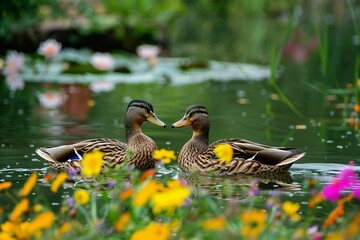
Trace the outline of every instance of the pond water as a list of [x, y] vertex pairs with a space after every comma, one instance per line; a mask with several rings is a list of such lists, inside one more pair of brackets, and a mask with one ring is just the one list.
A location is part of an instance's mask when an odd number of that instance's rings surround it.
[[[58, 109], [47, 109], [41, 106], [35, 96], [42, 90], [50, 86], [39, 83], [27, 83], [21, 95], [17, 92], [12, 96], [2, 97], [0, 108], [2, 115], [0, 119], [0, 159], [0, 180], [9, 180], [20, 187], [32, 171], [38, 171], [43, 176], [48, 170], [44, 161], [33, 152], [39, 146], [54, 146], [91, 138], [104, 137], [124, 140], [123, 116], [128, 102], [135, 98], [143, 98], [152, 102], [157, 116], [169, 126], [182, 117], [187, 107], [192, 104], [204, 104], [208, 109], [211, 120], [210, 142], [225, 138], [238, 137], [270, 145], [296, 147], [306, 152], [305, 156], [293, 165], [288, 174], [280, 176], [262, 176], [256, 179], [261, 180], [260, 191], [263, 195], [271, 194], [271, 189], [283, 189], [284, 193], [292, 196], [296, 200], [301, 202], [304, 196], [304, 183], [309, 179], [316, 179], [322, 184], [327, 182], [351, 161], [359, 163], [358, 149], [360, 145], [358, 132], [344, 124], [343, 109], [338, 109], [341, 99], [335, 100], [336, 96], [327, 97], [311, 88], [292, 79], [281, 79], [294, 105], [300, 110], [304, 117], [297, 116], [283, 103], [278, 98], [267, 81], [210, 81], [193, 84], [177, 85], [162, 83], [130, 84], [117, 84], [113, 91], [106, 93], [91, 93], [84, 85], [63, 85], [62, 89], [69, 94], [65, 106]], [[235, 190], [232, 197], [243, 198], [241, 187], [250, 185], [253, 177], [238, 176], [229, 178], [219, 178], [203, 177], [194, 182], [191, 178], [184, 178], [193, 185], [194, 197], [199, 190], [205, 190], [217, 198], [227, 198], [224, 193], [229, 183]], [[174, 149], [177, 153], [191, 135], [191, 128], [173, 129], [168, 127], [164, 129], [144, 122], [143, 131], [157, 142], [159, 148]], [[175, 164], [169, 168], [160, 169], [160, 174], [169, 174], [176, 178], [181, 176]], [[56, 206], [61, 199], [48, 199]], [[39, 188], [44, 188], [44, 193], [49, 188], [40, 182]], [[72, 187], [64, 190], [63, 194], [67, 196]], [[91, 99], [92, 104], [88, 104]]]

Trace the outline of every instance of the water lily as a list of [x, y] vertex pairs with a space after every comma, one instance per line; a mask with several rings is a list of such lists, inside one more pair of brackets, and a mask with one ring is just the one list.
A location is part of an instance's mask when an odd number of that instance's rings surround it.
[[221, 144], [217, 144], [214, 149], [215, 154], [219, 161], [223, 161], [227, 163], [228, 164], [232, 160], [233, 154], [233, 150], [230, 145], [222, 143]]
[[158, 46], [145, 44], [143, 45], [141, 45], [136, 48], [136, 52], [140, 58], [145, 59], [143, 60], [147, 60], [156, 59], [157, 58], [160, 52], [160, 48]]
[[97, 93], [104, 92], [108, 92], [112, 91], [115, 87], [115, 83], [114, 83], [110, 81], [103, 80], [101, 81], [97, 81], [90, 83], [90, 88], [93, 92]]
[[68, 174], [66, 173], [59, 173], [56, 177], [50, 188], [52, 192], [56, 193], [57, 192], [59, 188], [68, 177]]
[[63, 101], [64, 98], [62, 93], [58, 91], [49, 90], [46, 92], [38, 95], [39, 100], [41, 105], [45, 108], [53, 109], [58, 107], [62, 105]]
[[76, 191], [73, 196], [75, 202], [80, 205], [83, 205], [88, 203], [90, 199], [90, 195], [87, 191], [83, 189], [80, 189]]
[[37, 180], [38, 177], [37, 172], [33, 172], [24, 184], [22, 188], [21, 188], [19, 192], [19, 196], [24, 197], [28, 195], [32, 190], [36, 184]]
[[3, 70], [3, 74], [6, 76], [12, 76], [17, 75], [23, 66], [24, 64], [24, 55], [21, 53], [16, 52], [18, 51], [10, 51], [6, 56], [5, 61], [5, 65]]
[[153, 156], [154, 159], [156, 160], [160, 160], [165, 163], [167, 164], [171, 162], [171, 160], [176, 160], [175, 151], [171, 150], [167, 150], [162, 148], [163, 149], [158, 150], [158, 149], [154, 151]]
[[61, 43], [53, 39], [49, 39], [41, 43], [38, 49], [38, 54], [42, 55], [49, 59], [54, 57], [59, 54], [60, 50], [61, 52], [62, 45]]
[[218, 217], [204, 220], [202, 223], [202, 228], [206, 230], [220, 230], [224, 229], [225, 225], [226, 222], [225, 217], [221, 216]]
[[146, 227], [137, 231], [131, 236], [130, 240], [141, 240], [145, 239], [150, 240], [165, 240], [169, 239], [170, 235], [170, 229], [169, 224], [160, 223], [154, 222], [150, 222]]
[[81, 174], [86, 177], [94, 177], [98, 175], [100, 173], [102, 165], [102, 160], [104, 153], [100, 151], [96, 150], [93, 151], [89, 153], [85, 153], [83, 156], [83, 160], [81, 160], [82, 171]]
[[90, 60], [90, 64], [95, 68], [102, 71], [109, 71], [113, 70], [115, 64], [112, 55], [108, 53], [94, 53], [91, 58]]
[[9, 89], [14, 92], [17, 90], [21, 90], [24, 89], [25, 83], [23, 79], [16, 75], [13, 77], [6, 77], [6, 83]]

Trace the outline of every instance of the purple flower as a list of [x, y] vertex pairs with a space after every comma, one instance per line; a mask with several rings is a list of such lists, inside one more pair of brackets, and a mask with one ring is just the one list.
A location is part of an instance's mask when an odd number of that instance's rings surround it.
[[112, 188], [115, 186], [116, 182], [115, 180], [111, 179], [107, 182], [107, 187]]
[[67, 204], [71, 209], [74, 205], [74, 199], [71, 197], [70, 196], [67, 200]]

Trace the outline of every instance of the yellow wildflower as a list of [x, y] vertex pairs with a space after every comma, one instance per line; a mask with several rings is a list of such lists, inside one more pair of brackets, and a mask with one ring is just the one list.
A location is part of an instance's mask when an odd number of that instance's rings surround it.
[[65, 222], [65, 223], [61, 225], [59, 229], [57, 230], [56, 234], [57, 238], [61, 238], [63, 234], [64, 234], [70, 231], [72, 227], [73, 226], [69, 223]]
[[159, 187], [160, 184], [158, 183], [154, 180], [150, 180], [150, 181], [145, 183], [145, 185], [141, 185], [141, 186], [136, 193], [134, 197], [134, 206], [136, 207], [140, 207], [145, 205], [149, 200], [154, 193], [158, 191]]
[[89, 153], [84, 153], [83, 158], [83, 160], [81, 160], [82, 171], [82, 175], [86, 177], [92, 177], [96, 176], [100, 173], [102, 165], [102, 158], [104, 154], [103, 152], [96, 150], [93, 151]]
[[285, 201], [282, 205], [282, 209], [285, 214], [292, 219], [296, 221], [300, 220], [301, 218], [299, 214], [297, 212], [300, 208], [300, 204], [298, 203], [294, 203], [289, 201]]
[[15, 238], [11, 236], [13, 235], [5, 232], [4, 232], [0, 232], [0, 239], [5, 240], [18, 240]]
[[89, 193], [86, 190], [80, 189], [75, 192], [73, 197], [74, 197], [75, 202], [80, 205], [83, 205], [89, 202], [90, 198], [90, 197]]
[[33, 229], [35, 233], [36, 231], [45, 229], [50, 228], [55, 218], [55, 214], [53, 212], [49, 211], [41, 213], [38, 215], [31, 221], [32, 229]]
[[24, 184], [22, 188], [19, 192], [19, 196], [24, 197], [28, 195], [31, 192], [35, 185], [37, 181], [38, 176], [36, 172], [33, 172]]
[[159, 223], [153, 222], [151, 222], [144, 228], [137, 231], [131, 236], [130, 240], [141, 240], [145, 239], [150, 240], [165, 240], [169, 239], [170, 235], [170, 228], [168, 224]]
[[33, 207], [34, 212], [40, 212], [42, 209], [42, 205], [40, 204], [35, 204]]
[[349, 225], [347, 226], [346, 231], [347, 236], [351, 239], [355, 237], [355, 236], [359, 234], [360, 217], [360, 213], [357, 213]]
[[220, 143], [215, 146], [214, 150], [216, 157], [220, 160], [218, 161], [223, 161], [227, 163], [227, 164], [232, 160], [233, 156], [233, 150], [230, 145], [224, 143]]
[[117, 221], [115, 225], [115, 230], [118, 232], [123, 232], [127, 224], [130, 220], [131, 217], [129, 212], [125, 212], [122, 214], [121, 215]]
[[325, 237], [324, 240], [345, 240], [349, 238], [345, 238], [347, 237], [343, 235], [345, 234], [341, 231], [336, 231], [332, 232], [328, 232]]
[[156, 160], [160, 160], [167, 164], [171, 162], [171, 160], [176, 160], [175, 151], [171, 150], [167, 150], [162, 148], [163, 149], [157, 150], [155, 150], [153, 154], [153, 158]]
[[68, 175], [67, 173], [59, 173], [56, 177], [51, 186], [50, 190], [55, 193], [57, 192], [59, 188], [66, 179], [67, 179]]
[[224, 229], [225, 225], [226, 222], [224, 217], [223, 216], [219, 216], [219, 217], [208, 219], [203, 221], [202, 224], [202, 228], [206, 230], [220, 230]]
[[151, 198], [152, 202], [152, 209], [154, 213], [158, 213], [162, 211], [162, 210], [166, 210], [168, 213], [172, 213], [175, 209], [177, 207], [181, 206], [184, 202], [189, 196], [191, 192], [190, 188], [186, 187], [177, 187], [179, 188], [174, 188], [168, 189], [162, 192], [157, 192], [153, 194]]
[[6, 181], [5, 182], [1, 182], [0, 185], [0, 192], [3, 190], [5, 190], [11, 187], [12, 186], [12, 182]]
[[124, 190], [119, 194], [118, 198], [121, 200], [125, 200], [131, 197], [132, 195], [133, 197], [134, 190], [133, 188], [129, 188]]
[[21, 219], [22, 214], [28, 211], [29, 209], [29, 200], [25, 198], [24, 198], [16, 205], [9, 217], [9, 219], [10, 221], [15, 223], [20, 221]]
[[240, 217], [241, 220], [243, 224], [241, 228], [241, 233], [243, 237], [248, 238], [256, 238], [263, 230], [265, 226], [264, 222], [265, 222], [267, 215], [265, 211], [257, 209], [253, 209], [251, 210], [247, 210], [242, 213]]

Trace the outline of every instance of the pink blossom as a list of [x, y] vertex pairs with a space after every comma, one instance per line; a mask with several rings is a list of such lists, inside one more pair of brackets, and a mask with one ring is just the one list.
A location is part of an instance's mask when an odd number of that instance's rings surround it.
[[103, 92], [107, 92], [111, 91], [115, 88], [115, 84], [112, 82], [103, 80], [101, 81], [92, 82], [90, 85], [90, 89], [94, 92], [96, 93]]
[[6, 83], [10, 90], [12, 91], [21, 90], [23, 89], [25, 84], [23, 79], [22, 79], [17, 75], [19, 74], [14, 74], [16, 75], [12, 75], [6, 76]]
[[5, 66], [3, 71], [4, 75], [13, 77], [15, 75], [19, 73], [24, 64], [24, 55], [21, 53], [16, 52], [18, 51], [10, 51], [7, 55], [5, 61]]
[[60, 106], [63, 102], [63, 95], [61, 92], [49, 90], [49, 91], [46, 92], [39, 95], [39, 100], [41, 105], [46, 108], [56, 108]]
[[160, 52], [160, 48], [158, 46], [150, 45], [141, 45], [136, 48], [136, 51], [139, 57], [145, 60], [149, 60], [156, 59]]
[[109, 71], [113, 69], [114, 67], [114, 60], [110, 53], [94, 53], [90, 60], [91, 65], [95, 68], [99, 70], [105, 71]]
[[331, 183], [325, 186], [322, 191], [322, 194], [325, 199], [331, 201], [337, 201], [341, 196], [342, 192], [348, 189], [353, 192], [356, 198], [360, 197], [360, 184], [355, 171], [352, 167], [352, 163], [348, 168], [341, 170], [339, 174], [337, 174], [331, 182]]
[[47, 58], [52, 58], [56, 56], [60, 52], [62, 47], [61, 43], [60, 43], [53, 39], [49, 39], [41, 43], [38, 50], [38, 54], [45, 56]]

